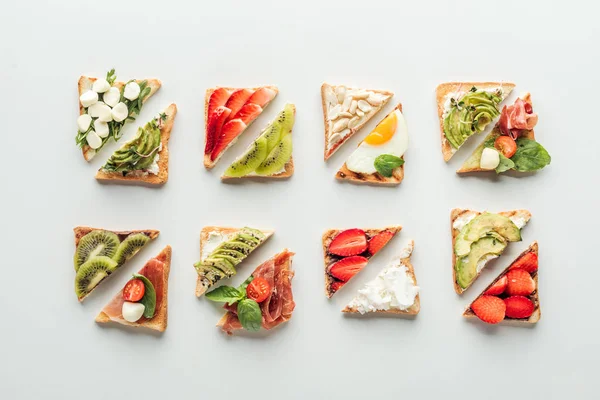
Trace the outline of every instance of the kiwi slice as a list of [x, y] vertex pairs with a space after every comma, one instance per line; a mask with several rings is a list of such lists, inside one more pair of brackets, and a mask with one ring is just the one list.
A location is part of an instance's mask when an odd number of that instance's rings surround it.
[[74, 262], [75, 272], [79, 269], [81, 265], [91, 258], [97, 256], [105, 256], [111, 258], [114, 256], [120, 243], [118, 236], [112, 232], [101, 230], [93, 230], [81, 238], [77, 247], [74, 258]]
[[269, 125], [265, 131], [261, 136], [267, 139], [267, 154], [276, 146], [280, 139], [283, 132], [281, 125], [275, 121], [270, 125]]
[[137, 233], [129, 236], [120, 244], [113, 258], [118, 264], [120, 266], [122, 265], [134, 255], [143, 247], [150, 241], [150, 238], [143, 233]]
[[268, 145], [266, 137], [258, 137], [255, 141], [249, 148], [244, 155], [243, 155], [231, 164], [229, 168], [225, 172], [225, 176], [234, 177], [241, 177], [251, 173], [261, 164], [268, 154], [267, 149]]
[[227, 276], [232, 276], [236, 274], [236, 271], [233, 263], [223, 258], [213, 258], [209, 257], [203, 261], [203, 264], [211, 266], [216, 268], [222, 271]]
[[117, 261], [105, 256], [96, 256], [91, 258], [80, 266], [76, 274], [75, 283], [75, 292], [79, 299], [81, 299], [88, 295], [98, 284], [115, 270], [118, 266]]
[[295, 106], [292, 104], [286, 104], [284, 108], [278, 115], [276, 121], [281, 127], [282, 131], [282, 135], [286, 135], [292, 130], [295, 120]]
[[267, 176], [275, 174], [282, 170], [290, 159], [292, 152], [292, 137], [291, 133], [287, 133], [261, 164], [257, 167], [255, 171], [258, 175]]

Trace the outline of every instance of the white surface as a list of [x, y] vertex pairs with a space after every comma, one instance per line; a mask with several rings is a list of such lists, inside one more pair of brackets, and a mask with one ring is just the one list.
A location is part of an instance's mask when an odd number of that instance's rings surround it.
[[[187, 2], [173, 1], [36, 2], [16, 1], [3, 4], [0, 31], [0, 107], [3, 111], [2, 224], [2, 328], [0, 332], [0, 399], [210, 398], [279, 399], [374, 398], [378, 395], [397, 398], [592, 398], [597, 374], [598, 345], [597, 290], [600, 274], [597, 261], [598, 149], [597, 107], [599, 30], [592, 3], [571, 0], [552, 7], [545, 2], [502, 1], [408, 2], [343, 1], [267, 2]], [[535, 133], [552, 155], [552, 165], [530, 177], [458, 177], [454, 172], [479, 141], [470, 141], [446, 166], [441, 157], [434, 91], [440, 81], [457, 80], [512, 80], [518, 85], [509, 102], [525, 89], [531, 92], [540, 120]], [[170, 145], [170, 180], [162, 189], [98, 184], [93, 175], [117, 145], [108, 146], [88, 166], [75, 145], [77, 106], [76, 82], [80, 74], [102, 75], [115, 66], [119, 79], [159, 77], [164, 87], [146, 105], [138, 122], [125, 127], [123, 142], [134, 136], [136, 128], [174, 100], [179, 108]], [[290, 324], [262, 337], [225, 337], [214, 326], [222, 313], [216, 306], [194, 296], [200, 228], [210, 225], [272, 227], [277, 233], [249, 259], [233, 282], [241, 282], [258, 263], [286, 246], [296, 251], [294, 289], [297, 307]], [[411, 137], [406, 157], [406, 178], [398, 188], [361, 187], [334, 182], [334, 173], [378, 118], [323, 164], [323, 127], [319, 89], [322, 81], [393, 90], [396, 94], [381, 115], [402, 101]], [[454, 207], [496, 210], [528, 208], [534, 216], [523, 232], [524, 241], [510, 245], [505, 255], [491, 265], [464, 296], [456, 296], [451, 283], [449, 210]], [[515, 256], [536, 239], [540, 244], [540, 292], [542, 320], [535, 328], [491, 327], [463, 320], [461, 310]], [[167, 244], [173, 245], [168, 331], [162, 336], [95, 325], [94, 318], [100, 309], [145, 262]], [[202, 167], [204, 90], [214, 85], [250, 86], [276, 83], [281, 94], [212, 172]], [[73, 292], [73, 226], [86, 225], [116, 229], [158, 228], [161, 236], [80, 306]], [[378, 273], [410, 238], [415, 238], [414, 264], [421, 293], [422, 311], [415, 320], [346, 318], [339, 312], [359, 287]], [[295, 175], [288, 182], [222, 184], [217, 177], [288, 101], [296, 103], [298, 111], [294, 134]], [[375, 227], [399, 223], [406, 228], [351, 284], [329, 301], [323, 295], [321, 233], [329, 227]], [[34, 107], [27, 104], [39, 83], [55, 82], [48, 95], [53, 107]], [[126, 37], [128, 45], [109, 54], [101, 50], [108, 37]], [[89, 23], [99, 23], [95, 34], [85, 34]]]

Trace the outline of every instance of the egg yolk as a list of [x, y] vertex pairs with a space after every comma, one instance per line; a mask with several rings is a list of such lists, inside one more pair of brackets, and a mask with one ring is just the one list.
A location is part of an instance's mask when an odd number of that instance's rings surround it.
[[364, 140], [367, 144], [374, 145], [380, 145], [389, 141], [396, 132], [397, 124], [397, 117], [395, 112], [393, 112], [384, 119]]

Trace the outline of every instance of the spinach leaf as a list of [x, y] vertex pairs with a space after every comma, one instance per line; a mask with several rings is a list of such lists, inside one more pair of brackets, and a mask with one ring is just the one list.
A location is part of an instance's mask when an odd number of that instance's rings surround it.
[[251, 331], [259, 331], [261, 327], [262, 321], [262, 314], [259, 306], [257, 302], [251, 299], [244, 299], [238, 303], [237, 308], [237, 312], [238, 318], [244, 329]]
[[145, 288], [145, 292], [143, 297], [139, 302], [145, 305], [145, 309], [143, 315], [144, 317], [149, 319], [153, 317], [155, 313], [156, 303], [156, 292], [154, 287], [152, 283], [145, 276], [138, 274], [133, 274], [134, 278], [140, 279], [144, 284]]
[[390, 178], [393, 174], [393, 170], [398, 167], [402, 166], [404, 164], [404, 160], [396, 156], [388, 154], [378, 155], [374, 162], [374, 165], [377, 171], [383, 176]]
[[514, 168], [515, 166], [514, 162], [510, 159], [506, 157], [500, 152], [498, 152], [499, 154], [500, 160], [499, 164], [495, 169], [497, 173], [505, 172], [506, 171]]
[[511, 159], [515, 165], [514, 169], [523, 172], [538, 170], [551, 163], [551, 158], [548, 152], [544, 148], [543, 146], [534, 140], [523, 138], [519, 138], [517, 141], [517, 150]]
[[245, 290], [239, 290], [235, 288], [228, 286], [221, 286], [209, 292], [204, 296], [209, 300], [217, 302], [222, 302], [227, 303], [231, 305], [245, 298]]

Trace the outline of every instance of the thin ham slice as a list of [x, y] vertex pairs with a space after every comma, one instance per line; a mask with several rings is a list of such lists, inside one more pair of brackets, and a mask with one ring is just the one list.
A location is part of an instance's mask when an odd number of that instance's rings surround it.
[[538, 122], [538, 115], [535, 113], [527, 113], [523, 99], [518, 98], [514, 104], [510, 106], [504, 106], [499, 122], [499, 126], [501, 133], [510, 137], [515, 140], [518, 138], [522, 130], [532, 130]]
[[[295, 307], [291, 285], [291, 280], [294, 274], [291, 270], [291, 259], [294, 253], [284, 250], [255, 269], [252, 275], [255, 278], [261, 277], [267, 280], [271, 286], [272, 291], [269, 297], [264, 301], [260, 305], [263, 318], [262, 325], [263, 329], [272, 329], [280, 324], [289, 320]], [[233, 331], [243, 328], [236, 314], [236, 305], [230, 306], [224, 306], [228, 311], [219, 324], [222, 330], [232, 335]]]

